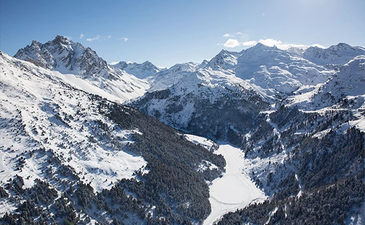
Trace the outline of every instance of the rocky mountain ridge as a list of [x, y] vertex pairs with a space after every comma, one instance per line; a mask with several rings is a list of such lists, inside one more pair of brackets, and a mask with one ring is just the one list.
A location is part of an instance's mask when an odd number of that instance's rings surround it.
[[[68, 75], [69, 76], [61, 76], [67, 83], [71, 83], [76, 88], [84, 89], [85, 91], [104, 96], [115, 101], [124, 102], [140, 96], [144, 94], [149, 85], [146, 81], [140, 79], [126, 72], [108, 65], [106, 61], [99, 57], [95, 51], [88, 47], [84, 47], [82, 44], [71, 41], [66, 38], [58, 35], [55, 39], [44, 44], [34, 41], [29, 45], [19, 50], [14, 57], [19, 59], [28, 61], [42, 67]], [[100, 94], [105, 92], [107, 94]]]

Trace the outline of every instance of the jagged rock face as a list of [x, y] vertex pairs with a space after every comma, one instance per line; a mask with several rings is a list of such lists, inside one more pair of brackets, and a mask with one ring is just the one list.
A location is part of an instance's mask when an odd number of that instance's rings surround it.
[[84, 90], [84, 91], [106, 96], [115, 101], [123, 102], [141, 96], [149, 86], [147, 82], [140, 79], [117, 68], [112, 68], [107, 65], [106, 61], [99, 57], [95, 51], [90, 48], [86, 48], [82, 45], [71, 41], [61, 36], [57, 36], [55, 39], [44, 44], [34, 41], [31, 45], [19, 50], [15, 56], [16, 58], [32, 62], [36, 65], [64, 74], [72, 74], [77, 77], [59, 75], [68, 81], [73, 80], [73, 85]]
[[19, 50], [14, 57], [20, 59], [32, 62], [45, 68], [52, 69], [66, 73], [72, 73], [84, 76], [84, 78], [89, 77], [109, 77], [109, 69], [107, 63], [101, 58], [90, 48], [86, 48], [79, 43], [72, 42], [61, 36], [57, 36], [55, 39], [44, 44], [42, 44], [34, 40], [31, 45]]

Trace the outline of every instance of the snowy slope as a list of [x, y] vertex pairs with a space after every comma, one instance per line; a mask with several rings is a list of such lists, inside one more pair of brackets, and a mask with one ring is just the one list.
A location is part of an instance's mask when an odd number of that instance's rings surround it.
[[[340, 68], [339, 72], [334, 75], [328, 82], [321, 87], [318, 93], [314, 98], [313, 101], [319, 101], [319, 99], [324, 100], [327, 104], [327, 106], [333, 105], [342, 98], [346, 96], [349, 99], [353, 98], [357, 98], [357, 103], [360, 107], [364, 104], [365, 90], [365, 55], [361, 55], [363, 56], [358, 56], [351, 60]], [[327, 97], [326, 101], [323, 99]]]
[[343, 129], [347, 129], [348, 127], [355, 126], [360, 130], [365, 131], [365, 121], [363, 113], [365, 109], [365, 56], [361, 55], [354, 58], [344, 65], [340, 67], [338, 72], [329, 79], [326, 83], [319, 85], [311, 91], [303, 93], [299, 93], [296, 95], [292, 96], [286, 100], [288, 106], [298, 106], [302, 111], [315, 112], [323, 114], [328, 112], [341, 111], [351, 112], [353, 114], [353, 118], [344, 125]]
[[232, 138], [232, 142], [239, 133], [243, 133], [249, 130], [253, 126], [252, 119], [259, 111], [268, 107], [268, 104], [265, 98], [257, 93], [253, 87], [243, 80], [235, 76], [229, 71], [212, 70], [210, 67], [205, 69], [199, 69], [194, 72], [180, 71], [170, 75], [177, 75], [172, 79], [166, 79], [167, 81], [174, 81], [165, 89], [149, 92], [139, 99], [131, 103], [131, 105], [150, 115], [154, 116], [166, 123], [172, 126], [190, 133], [214, 139], [223, 139]]
[[[151, 86], [149, 90], [147, 91], [151, 92], [166, 89], [179, 82], [180, 80], [185, 79], [192, 73], [193, 73], [197, 70], [199, 65], [195, 63], [189, 62], [188, 63], [176, 64], [171, 67], [167, 69], [162, 70], [158, 73], [157, 73], [152, 77], [150, 77], [149, 82]], [[185, 81], [189, 82], [189, 79]]]
[[365, 55], [365, 48], [360, 46], [351, 46], [345, 43], [338, 43], [340, 44], [330, 46], [329, 48], [325, 49], [317, 47], [310, 47], [303, 53], [303, 57], [319, 65], [333, 64], [342, 65], [346, 63], [350, 60], [356, 56], [361, 55]]
[[237, 59], [240, 54], [235, 52], [230, 52], [226, 50], [223, 50], [220, 52], [208, 62], [206, 66], [211, 68], [214, 69], [218, 69], [216, 70], [223, 69], [223, 70], [234, 69], [237, 65]]
[[[50, 71], [38, 67], [33, 64], [14, 59], [1, 52], [0, 60], [1, 66], [1, 105], [1, 113], [2, 127], [0, 137], [2, 141], [1, 151], [4, 162], [0, 170], [5, 171], [1, 175], [2, 183], [16, 174], [26, 178], [25, 183], [26, 188], [32, 186], [36, 178], [43, 179], [45, 175], [42, 171], [48, 168], [43, 162], [48, 157], [37, 154], [25, 161], [21, 167], [17, 164], [18, 155], [23, 155], [36, 149], [51, 150], [53, 156], [74, 170], [76, 174], [80, 174], [80, 179], [85, 182], [90, 182], [92, 187], [97, 191], [111, 187], [112, 183], [123, 178], [132, 178], [133, 172], [146, 165], [144, 158], [131, 155], [123, 151], [123, 146], [116, 146], [109, 141], [114, 139], [126, 144], [130, 143], [129, 136], [139, 131], [131, 130], [122, 130], [110, 120], [98, 114], [98, 110], [85, 93], [67, 85]], [[102, 125], [109, 127], [110, 131], [102, 131], [97, 128]], [[15, 169], [20, 168], [20, 173]], [[106, 139], [104, 135], [110, 136]]]
[[[16, 59], [1, 52], [0, 57], [0, 160], [0, 223], [9, 224], [23, 221], [28, 224], [36, 222], [46, 223], [70, 221], [75, 224], [93, 224], [107, 221], [109, 223], [115, 220], [125, 223], [156, 223], [165, 219], [177, 224], [183, 221], [201, 221], [210, 213], [209, 200], [209, 189], [204, 179], [213, 179], [220, 175], [225, 164], [222, 156], [215, 155], [211, 152], [182, 138], [182, 134], [151, 117], [145, 115], [134, 109], [108, 100], [111, 96], [100, 89], [94, 89], [90, 84], [74, 74], [64, 74], [37, 66], [32, 63]], [[216, 165], [213, 170], [197, 171], [202, 162], [209, 162]], [[76, 88], [68, 83], [75, 83], [90, 93]], [[165, 210], [170, 207], [174, 213]]]
[[335, 72], [313, 63], [304, 59], [299, 56], [288, 51], [282, 50], [275, 47], [269, 47], [262, 44], [257, 44], [257, 45], [241, 52], [241, 55], [238, 59], [238, 63], [235, 71], [237, 76], [247, 81], [251, 84], [259, 87], [265, 93], [270, 96], [285, 94], [289, 94], [297, 90], [304, 85], [313, 85], [324, 82]]
[[60, 77], [74, 86], [80, 88], [87, 88], [82, 90], [89, 92], [91, 88], [93, 94], [97, 88], [102, 90], [98, 92], [106, 92], [115, 97], [110, 98], [110, 99], [124, 102], [137, 97], [142, 96], [149, 87], [148, 83], [120, 69], [111, 67], [90, 48], [86, 48], [79, 43], [73, 42], [62, 36], [57, 36], [55, 39], [44, 44], [34, 41], [33, 41], [31, 45], [21, 49], [16, 53], [15, 57], [24, 60], [29, 61], [44, 68], [52, 69], [53, 71], [57, 71], [63, 74], [72, 74], [73, 76], [69, 75], [61, 76]]

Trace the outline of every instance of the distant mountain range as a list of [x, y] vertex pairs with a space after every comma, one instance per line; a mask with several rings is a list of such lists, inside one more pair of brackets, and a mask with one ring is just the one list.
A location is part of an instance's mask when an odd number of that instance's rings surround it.
[[[0, 224], [131, 224], [202, 224], [210, 213], [209, 190], [211, 182], [224, 174], [226, 163], [223, 157], [214, 153], [220, 143], [228, 143], [241, 149], [243, 158], [248, 162], [243, 171], [269, 199], [263, 202], [251, 204], [240, 210], [228, 213], [216, 222], [222, 224], [363, 224], [365, 220], [365, 113], [365, 48], [342, 43], [326, 48], [310, 47], [306, 49], [292, 48], [284, 50], [259, 44], [240, 52], [221, 51], [214, 57], [201, 63], [188, 62], [160, 69], [148, 61], [141, 64], [122, 62], [109, 65], [92, 50], [58, 35], [54, 40], [43, 44], [36, 41], [21, 49], [12, 57], [1, 52], [0, 99], [0, 160]], [[185, 134], [197, 135], [209, 139], [209, 145], [192, 141]]]

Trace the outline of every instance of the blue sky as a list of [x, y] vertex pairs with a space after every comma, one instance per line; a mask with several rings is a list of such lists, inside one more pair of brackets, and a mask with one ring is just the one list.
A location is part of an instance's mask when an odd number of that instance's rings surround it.
[[233, 51], [240, 51], [260, 41], [267, 44], [275, 44], [285, 47], [291, 45], [310, 45], [317, 44], [327, 47], [331, 45], [343, 42], [353, 45], [365, 46], [365, 0], [218, 0], [143, 0], [103, 0], [57, 0], [0, 0], [0, 39], [0, 50], [10, 55], [14, 55], [18, 49], [30, 44], [33, 39], [43, 43], [54, 39], [56, 35], [62, 35], [93, 49], [109, 63], [117, 61], [131, 61], [141, 63], [148, 60], [157, 65], [168, 67], [174, 64], [191, 61], [197, 62], [214, 57], [222, 49], [227, 49]]

